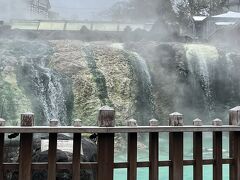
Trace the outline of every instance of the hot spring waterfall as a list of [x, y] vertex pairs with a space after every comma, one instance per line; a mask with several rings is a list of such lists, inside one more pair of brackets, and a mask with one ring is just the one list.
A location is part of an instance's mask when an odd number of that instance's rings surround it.
[[191, 121], [195, 118], [200, 118], [206, 122], [210, 122], [214, 116], [227, 121], [227, 114], [225, 110], [238, 105], [240, 101], [240, 83], [238, 79], [240, 75], [239, 53], [217, 48], [213, 46], [200, 44], [177, 44], [171, 43], [151, 44], [127, 44], [104, 42], [94, 42], [68, 41], [38, 42], [10, 40], [0, 42], [0, 88], [0, 99], [2, 115], [10, 124], [19, 121], [19, 113], [26, 111], [34, 111], [37, 125], [46, 125], [50, 119], [56, 118], [60, 120], [61, 125], [70, 125], [74, 119], [81, 119], [84, 125], [96, 125], [97, 109], [104, 105], [115, 107], [117, 124], [122, 125], [127, 119], [132, 118], [136, 119], [139, 125], [146, 125], [151, 118], [159, 119], [162, 123], [166, 123], [169, 112], [177, 111], [184, 114], [186, 122]]
[[32, 99], [34, 99], [32, 103], [34, 108], [39, 108], [43, 124], [47, 125], [51, 119], [58, 119], [61, 125], [65, 125], [68, 124], [68, 117], [66, 103], [66, 95], [64, 91], [64, 87], [66, 79], [60, 74], [48, 67], [48, 64], [45, 58], [39, 58], [41, 59], [23, 60], [19, 67], [19, 71], [22, 75], [25, 80], [28, 79], [30, 85], [25, 85], [26, 91], [31, 91]]
[[191, 80], [193, 84], [192, 90], [196, 92], [196, 83], [200, 83], [200, 88], [203, 90], [204, 94], [204, 104], [209, 113], [209, 118], [211, 118], [211, 112], [213, 109], [214, 104], [213, 97], [213, 90], [211, 86], [210, 77], [211, 71], [214, 69], [210, 66], [215, 65], [218, 60], [219, 57], [217, 49], [215, 47], [204, 45], [192, 44], [194, 45], [187, 45], [185, 46], [186, 50], [186, 56], [187, 60], [188, 70], [192, 79]]

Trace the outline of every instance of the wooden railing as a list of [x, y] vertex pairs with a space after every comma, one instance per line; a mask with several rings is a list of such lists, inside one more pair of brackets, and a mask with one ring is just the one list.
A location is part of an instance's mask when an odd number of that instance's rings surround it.
[[[0, 180], [4, 180], [4, 173], [8, 170], [17, 170], [19, 175], [18, 179], [23, 180], [30, 180], [32, 171], [35, 170], [47, 170], [48, 174], [48, 179], [55, 180], [57, 170], [69, 170], [72, 174], [72, 180], [80, 180], [80, 169], [93, 168], [97, 170], [97, 180], [113, 180], [114, 169], [121, 168], [127, 168], [127, 180], [133, 180], [137, 179], [137, 168], [149, 167], [149, 180], [158, 180], [161, 175], [159, 172], [159, 167], [169, 167], [169, 180], [183, 180], [183, 170], [184, 166], [193, 166], [193, 180], [203, 180], [203, 165], [213, 165], [213, 180], [221, 180], [223, 172], [222, 165], [226, 164], [230, 165], [230, 172], [229, 176], [231, 180], [240, 180], [240, 125], [240, 107], [233, 108], [229, 112], [229, 125], [222, 125], [222, 121], [218, 119], [213, 120], [212, 125], [203, 126], [201, 119], [195, 119], [192, 126], [183, 126], [183, 115], [178, 113], [169, 114], [169, 126], [158, 126], [158, 120], [150, 120], [149, 126], [137, 126], [136, 120], [129, 120], [126, 127], [115, 127], [115, 112], [112, 108], [104, 107], [99, 110], [98, 127], [82, 127], [80, 120], [74, 121], [74, 126], [68, 127], [57, 127], [58, 120], [52, 120], [49, 127], [33, 126], [34, 119], [34, 115], [30, 113], [21, 115], [21, 126], [17, 127], [10, 127], [4, 126], [5, 122], [2, 118], [0, 122]], [[82, 133], [98, 133], [98, 158], [97, 162], [80, 162], [81, 136]], [[48, 162], [44, 163], [32, 163], [32, 145], [34, 133], [49, 133], [49, 139]], [[19, 163], [7, 163], [3, 161], [4, 145], [4, 133], [20, 133], [20, 138]], [[73, 133], [73, 158], [72, 162], [56, 162], [57, 136], [58, 133]], [[114, 137], [115, 133], [128, 133], [128, 151], [127, 162], [114, 163]], [[149, 161], [141, 162], [137, 162], [137, 139], [138, 133], [149, 133]], [[164, 132], [169, 133], [169, 160], [165, 161], [159, 161], [159, 133]], [[209, 159], [203, 159], [203, 132], [211, 132], [213, 135], [213, 158]], [[184, 153], [183, 148], [184, 132], [193, 132], [193, 160], [185, 160], [183, 155]], [[223, 132], [229, 132], [230, 157], [224, 159], [222, 155], [222, 142]]]

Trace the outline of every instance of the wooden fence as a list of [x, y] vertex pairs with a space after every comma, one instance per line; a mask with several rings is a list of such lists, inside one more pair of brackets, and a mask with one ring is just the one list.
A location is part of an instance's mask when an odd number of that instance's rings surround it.
[[[33, 126], [34, 119], [34, 115], [30, 113], [21, 115], [21, 126], [17, 127], [7, 127], [4, 120], [0, 120], [0, 180], [4, 180], [4, 173], [8, 170], [17, 170], [19, 174], [18, 180], [30, 180], [32, 171], [35, 170], [47, 170], [49, 180], [56, 180], [56, 170], [69, 170], [72, 174], [72, 180], [80, 180], [80, 169], [93, 168], [97, 170], [97, 180], [113, 180], [114, 169], [121, 168], [127, 168], [127, 180], [133, 180], [137, 179], [137, 168], [149, 167], [149, 180], [158, 180], [161, 175], [159, 172], [159, 167], [169, 167], [169, 180], [183, 180], [183, 170], [184, 166], [193, 166], [193, 180], [203, 180], [203, 165], [213, 165], [213, 180], [221, 180], [223, 172], [222, 166], [225, 164], [230, 164], [230, 173], [229, 175], [231, 180], [240, 180], [240, 126], [240, 107], [235, 107], [229, 111], [229, 125], [222, 125], [222, 121], [218, 119], [213, 120], [213, 125], [203, 126], [201, 119], [195, 119], [192, 126], [187, 126], [183, 125], [183, 115], [178, 113], [169, 114], [169, 126], [158, 126], [158, 120], [150, 120], [149, 126], [137, 126], [136, 120], [129, 120], [127, 126], [121, 127], [115, 127], [115, 112], [112, 108], [104, 107], [99, 110], [98, 127], [82, 127], [80, 121], [74, 121], [74, 126], [68, 127], [58, 127], [56, 120], [50, 121], [50, 127]], [[82, 133], [98, 133], [98, 157], [97, 162], [80, 162], [81, 136]], [[34, 133], [49, 133], [49, 139], [48, 162], [42, 163], [32, 163], [32, 146]], [[20, 133], [20, 138], [19, 163], [7, 163], [3, 161], [4, 145], [4, 133]], [[73, 158], [72, 162], [56, 162], [57, 136], [58, 133], [73, 133]], [[114, 162], [114, 137], [115, 133], [128, 133], [128, 151], [127, 162], [122, 162], [118, 163]], [[141, 162], [137, 162], [137, 137], [138, 133], [149, 133], [149, 161]], [[169, 160], [165, 161], [159, 161], [159, 132], [169, 132]], [[183, 154], [183, 137], [184, 132], [193, 132], [193, 160], [185, 160]], [[211, 132], [213, 135], [213, 158], [209, 159], [203, 159], [203, 132]], [[223, 132], [229, 132], [230, 157], [223, 160], [222, 151], [222, 142]]]

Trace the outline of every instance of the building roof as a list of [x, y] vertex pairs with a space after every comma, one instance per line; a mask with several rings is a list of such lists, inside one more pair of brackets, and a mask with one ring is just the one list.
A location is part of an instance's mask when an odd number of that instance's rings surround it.
[[202, 21], [206, 19], [208, 17], [206, 16], [193, 16], [194, 21]]
[[211, 17], [215, 18], [239, 18], [240, 20], [240, 13], [238, 12], [229, 11], [226, 13], [214, 16]]
[[234, 25], [237, 23], [235, 22], [216, 22], [215, 24], [219, 26], [223, 26]]

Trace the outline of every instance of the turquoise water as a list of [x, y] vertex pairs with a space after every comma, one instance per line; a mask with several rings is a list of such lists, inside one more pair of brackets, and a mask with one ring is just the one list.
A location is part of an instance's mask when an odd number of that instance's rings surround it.
[[[114, 171], [114, 179], [117, 180], [127, 180], [127, 169], [118, 169]], [[148, 180], [149, 178], [149, 172], [148, 168], [138, 168], [137, 173], [137, 179], [140, 180]], [[204, 176], [204, 180], [211, 180], [213, 179], [212, 174], [212, 166], [210, 165], [206, 165], [208, 166], [204, 166], [203, 171]], [[193, 180], [193, 167], [191, 166], [188, 166], [184, 167], [184, 180]], [[166, 180], [169, 178], [168, 173], [168, 168], [164, 168], [159, 168], [159, 180]], [[223, 180], [229, 180], [229, 175], [228, 177], [229, 170], [229, 166], [227, 165], [223, 165], [223, 172], [224, 170], [223, 176]]]
[[[159, 160], [169, 160], [168, 153], [168, 134], [164, 133], [160, 133], [159, 146]], [[203, 133], [203, 140], [204, 138], [203, 145], [204, 150], [203, 157], [205, 159], [212, 159], [212, 138], [210, 133]], [[192, 159], [192, 133], [184, 133], [184, 160]], [[138, 148], [138, 154], [137, 161], [148, 161], [149, 159], [148, 154], [148, 150], [147, 141]], [[137, 180], [149, 180], [149, 168], [137, 168]], [[127, 180], [127, 169], [114, 169], [114, 180]], [[204, 180], [213, 180], [212, 173], [213, 170], [212, 165], [204, 165], [203, 170]], [[229, 156], [228, 134], [224, 134], [223, 139], [223, 158], [228, 158]], [[193, 166], [184, 166], [184, 180], [193, 180]], [[127, 162], [127, 156], [126, 149], [122, 151], [115, 154], [115, 162]], [[159, 180], [168, 180], [169, 167], [159, 167]], [[223, 180], [229, 180], [229, 165], [223, 165]]]

